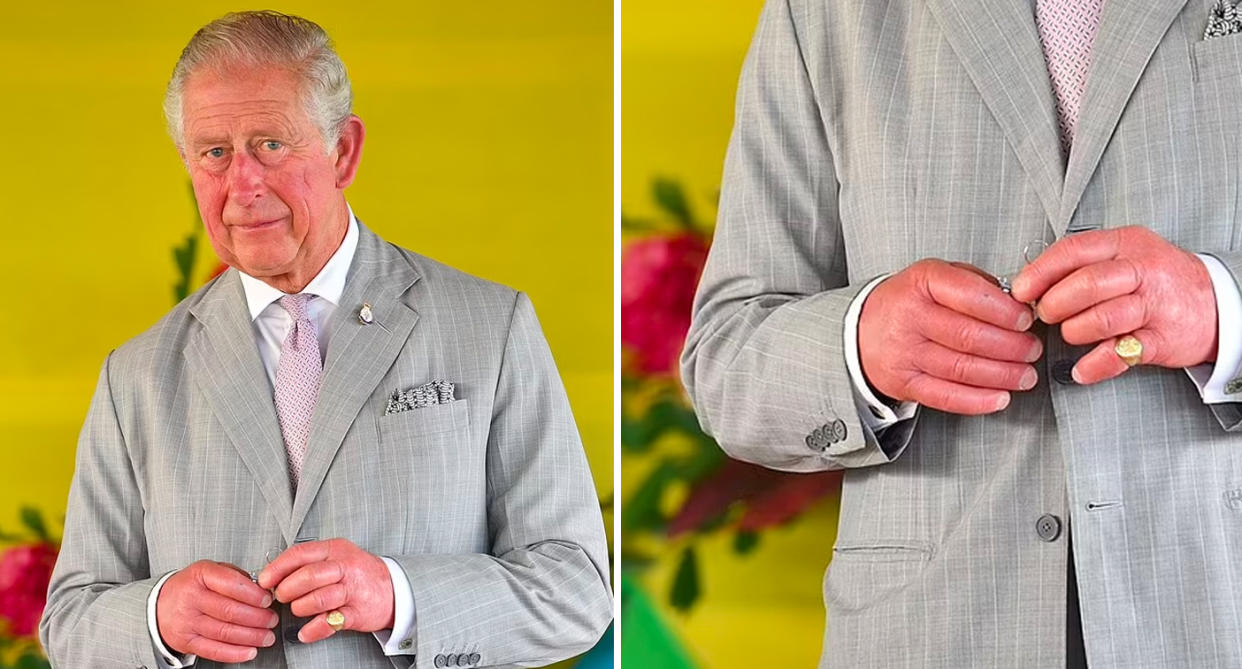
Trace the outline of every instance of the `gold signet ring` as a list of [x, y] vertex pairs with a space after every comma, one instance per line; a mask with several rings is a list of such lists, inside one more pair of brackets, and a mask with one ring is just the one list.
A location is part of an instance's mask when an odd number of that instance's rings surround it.
[[1141, 360], [1143, 349], [1142, 343], [1137, 338], [1132, 335], [1127, 335], [1118, 340], [1114, 348], [1115, 353], [1130, 367], [1137, 365]]
[[346, 621], [343, 613], [338, 610], [334, 610], [327, 613], [326, 622], [336, 631], [341, 631], [344, 627]]

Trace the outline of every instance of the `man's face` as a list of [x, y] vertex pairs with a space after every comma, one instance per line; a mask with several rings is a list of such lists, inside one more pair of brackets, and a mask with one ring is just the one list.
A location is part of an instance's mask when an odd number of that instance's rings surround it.
[[280, 67], [251, 67], [220, 70], [206, 68], [192, 73], [184, 85], [183, 98], [184, 160], [191, 176], [199, 210], [216, 254], [226, 263], [289, 292], [299, 290], [321, 269], [343, 239], [348, 219], [341, 190], [348, 182], [339, 168], [339, 146], [325, 153], [322, 135], [307, 115], [298, 96], [299, 84], [296, 74]]

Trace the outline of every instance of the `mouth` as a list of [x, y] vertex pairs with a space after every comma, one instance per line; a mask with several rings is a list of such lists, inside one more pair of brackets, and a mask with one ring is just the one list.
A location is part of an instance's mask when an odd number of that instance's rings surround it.
[[231, 227], [244, 231], [259, 231], [275, 227], [284, 221], [284, 217], [280, 217], [274, 219], [233, 224]]

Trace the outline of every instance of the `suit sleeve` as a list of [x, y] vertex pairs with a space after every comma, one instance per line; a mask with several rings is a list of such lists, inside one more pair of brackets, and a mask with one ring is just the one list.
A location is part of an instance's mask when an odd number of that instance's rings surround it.
[[62, 547], [51, 579], [46, 607], [40, 625], [40, 638], [53, 667], [159, 667], [148, 627], [148, 597], [158, 579], [149, 573], [142, 500], [115, 409], [109, 371], [112, 360], [111, 354], [103, 367], [92, 403], [78, 443], [75, 471], [70, 488]]
[[[1223, 384], [1222, 397], [1207, 405], [1224, 430], [1231, 432], [1242, 432], [1242, 369], [1219, 369], [1229, 379]], [[1224, 267], [1232, 280], [1232, 285], [1222, 286], [1213, 277], [1213, 287], [1217, 294], [1219, 304], [1223, 292], [1230, 290], [1240, 290], [1242, 273], [1242, 252], [1235, 251], [1211, 252], [1206, 254], [1218, 260]], [[1226, 318], [1220, 320], [1218, 365], [1222, 364], [1222, 357], [1231, 357], [1236, 359], [1236, 353], [1242, 345], [1237, 340], [1242, 337], [1242, 332], [1228, 331]], [[1205, 384], [1196, 383], [1202, 393]], [[1224, 356], [1225, 352], [1234, 352], [1233, 356]], [[1208, 372], [1211, 377], [1215, 378], [1216, 374]], [[1196, 376], [1192, 372], [1192, 379]]]
[[409, 580], [415, 611], [416, 668], [435, 668], [437, 656], [466, 654], [480, 657], [472, 666], [540, 666], [576, 655], [590, 648], [602, 635], [612, 616], [608, 554], [599, 504], [582, 445], [562, 383], [528, 297], [518, 293], [498, 379], [487, 447], [488, 516], [491, 550], [489, 554], [427, 554], [392, 556], [403, 568]]
[[822, 112], [832, 106], [816, 95], [789, 0], [770, 0], [764, 9], [741, 74], [732, 136], [727, 154], [715, 237], [695, 300], [692, 323], [682, 358], [682, 376], [702, 426], [731, 457], [787, 471], [813, 471], [889, 463], [906, 447], [918, 413], [878, 434], [861, 421], [845, 354], [845, 324], [850, 303], [868, 282], [849, 283], [838, 201], [840, 187]]

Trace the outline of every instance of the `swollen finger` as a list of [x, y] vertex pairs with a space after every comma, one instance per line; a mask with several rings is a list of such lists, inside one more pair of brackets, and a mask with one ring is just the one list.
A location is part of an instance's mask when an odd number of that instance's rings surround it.
[[1028, 364], [1005, 362], [958, 352], [933, 343], [929, 343], [920, 350], [915, 362], [916, 367], [928, 374], [941, 379], [979, 388], [1018, 391], [1029, 390], [1037, 384], [1038, 376], [1034, 367]]
[[1023, 331], [1029, 328], [1035, 319], [1028, 305], [1020, 303], [1001, 290], [995, 279], [989, 278], [979, 269], [954, 263], [951, 267], [930, 278], [927, 287], [931, 298], [937, 303], [955, 312], [969, 316], [977, 320], [1008, 330]]
[[1042, 343], [1037, 336], [1024, 332], [1017, 332], [977, 320], [943, 307], [933, 307], [928, 309], [917, 325], [921, 334], [936, 343], [956, 351], [1002, 361], [1015, 362], [1034, 362], [1042, 353]]
[[910, 381], [907, 386], [908, 393], [914, 401], [927, 407], [950, 413], [966, 415], [980, 415], [1000, 411], [1009, 405], [1010, 395], [1007, 391], [975, 387], [945, 380], [926, 374], [920, 374]]
[[347, 590], [344, 584], [336, 583], [315, 590], [291, 602], [291, 610], [294, 615], [303, 618], [337, 609], [345, 604], [347, 599]]
[[1064, 237], [1053, 244], [1030, 263], [1013, 279], [1011, 293], [1014, 299], [1026, 303], [1041, 300], [1047, 290], [1079, 268], [1115, 258], [1119, 250], [1120, 239], [1115, 230], [1092, 230]]
[[209, 590], [225, 597], [259, 608], [265, 608], [271, 605], [273, 595], [252, 581], [246, 573], [235, 566], [225, 563], [216, 563], [212, 568], [202, 569], [201, 574], [202, 584]]
[[279, 622], [279, 618], [275, 611], [267, 608], [255, 607], [207, 590], [198, 597], [198, 607], [201, 612], [215, 619], [253, 628], [272, 628]]
[[[301, 628], [297, 638], [304, 643], [312, 643], [333, 636], [337, 631], [330, 626], [327, 621], [327, 614], [323, 613], [315, 616]], [[345, 616], [345, 625], [343, 629], [351, 629], [350, 621], [358, 618], [358, 613], [351, 607], [344, 606], [336, 609]]]
[[303, 596], [319, 588], [343, 581], [345, 574], [342, 563], [333, 560], [311, 563], [303, 566], [287, 576], [280, 582], [275, 591], [276, 598], [282, 602], [290, 602]]
[[1061, 325], [1061, 337], [1068, 343], [1074, 345], [1085, 345], [1120, 336], [1139, 329], [1147, 322], [1143, 299], [1134, 294], [1128, 294], [1099, 304], [1064, 321]]
[[249, 627], [228, 622], [204, 615], [199, 617], [191, 624], [190, 629], [198, 635], [224, 643], [237, 646], [256, 647], [269, 647], [275, 643], [275, 635], [271, 629]]
[[1049, 288], [1040, 300], [1037, 309], [1040, 319], [1046, 323], [1058, 323], [1108, 300], [1133, 293], [1140, 286], [1140, 272], [1132, 260], [1122, 258], [1093, 264], [1078, 269]]
[[272, 589], [282, 582], [287, 576], [305, 565], [326, 560], [330, 557], [331, 548], [330, 541], [322, 540], [296, 544], [283, 552], [263, 569], [258, 576], [259, 585], [265, 588]]
[[229, 664], [236, 664], [251, 661], [257, 656], [257, 648], [242, 646], [225, 643], [197, 635], [187, 642], [186, 651], [203, 659]]
[[[1118, 338], [1112, 338], [1102, 342], [1078, 360], [1071, 373], [1076, 382], [1088, 385], [1117, 377], [1129, 369], [1129, 365], [1116, 353], [1115, 348]], [[1138, 364], [1151, 364], [1158, 358], [1160, 351], [1160, 337], [1150, 330], [1141, 329], [1132, 333], [1142, 344], [1142, 351]]]

